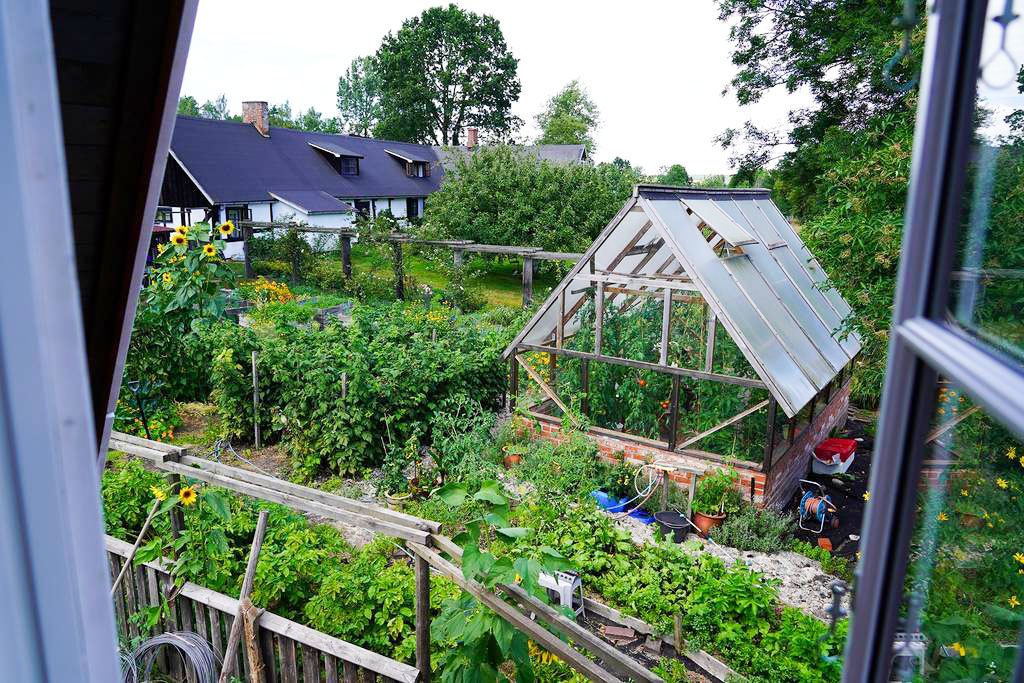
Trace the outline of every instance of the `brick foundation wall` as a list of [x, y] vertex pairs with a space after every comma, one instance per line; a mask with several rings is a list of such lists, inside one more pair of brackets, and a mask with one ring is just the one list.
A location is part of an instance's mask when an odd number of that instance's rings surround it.
[[[621, 436], [607, 430], [592, 429], [589, 436], [596, 443], [599, 458], [613, 464], [622, 453], [627, 464], [637, 466], [656, 461], [666, 462], [698, 472], [698, 477], [709, 470], [722, 469], [730, 465], [740, 474], [737, 486], [745, 499], [758, 505], [780, 507], [786, 503], [796, 488], [799, 480], [809, 470], [811, 453], [815, 445], [828, 436], [832, 429], [845, 424], [849, 404], [850, 386], [849, 381], [832, 398], [827, 408], [819, 413], [811, 426], [798, 435], [793, 445], [777, 457], [771, 471], [766, 475], [757, 463], [704, 457], [696, 453], [690, 454], [675, 453], [637, 439]], [[541, 427], [541, 436], [556, 444], [565, 440], [558, 418], [532, 413]], [[681, 471], [670, 474], [670, 481], [682, 488], [689, 488], [691, 473]]]
[[791, 446], [781, 455], [777, 452], [768, 476], [768, 496], [766, 506], [782, 509], [799, 485], [799, 479], [804, 478], [809, 471], [813, 448], [829, 436], [833, 429], [845, 426], [849, 407], [850, 384], [848, 380], [842, 388], [833, 395], [827, 407], [815, 417], [812, 424], [799, 433]]

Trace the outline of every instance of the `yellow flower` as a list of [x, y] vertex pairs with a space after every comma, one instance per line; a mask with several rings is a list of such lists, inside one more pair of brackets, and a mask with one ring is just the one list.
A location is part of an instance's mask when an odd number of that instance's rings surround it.
[[940, 512], [937, 516], [937, 520], [941, 522], [942, 521], [946, 521], [949, 519], [948, 515], [944, 512]]
[[197, 495], [194, 487], [190, 486], [186, 486], [179, 490], [179, 498], [183, 505], [187, 506], [196, 503]]
[[1021, 603], [1016, 595], [1012, 595], [1008, 600], [1008, 604], [1009, 604], [1011, 608], [1018, 607]]
[[215, 247], [211, 244], [206, 244], [203, 248], [203, 253], [207, 256], [215, 256], [217, 252]]
[[998, 487], [1002, 489], [1007, 489], [1008, 487], [1008, 482], [1005, 480], [1001, 478], [997, 478], [996, 482]]
[[1013, 559], [1019, 563], [1024, 565], [1024, 553], [1018, 552], [1013, 555]]
[[161, 502], [165, 500], [167, 496], [166, 492], [162, 489], [154, 485], [150, 487], [151, 492], [156, 500]]
[[961, 489], [961, 492], [960, 492], [962, 496], [966, 497], [970, 494], [969, 493], [968, 489], [964, 488], [966, 489]]
[[1013, 460], [1017, 458], [1016, 452], [1016, 448], [1012, 447], [1007, 451], [1007, 455], [1008, 459]]
[[1020, 465], [1023, 467], [1024, 467], [1024, 456], [1021, 456], [1019, 460]]
[[949, 649], [955, 651], [962, 657], [966, 655], [966, 650], [963, 645], [958, 642], [956, 642], [949, 646]]
[[162, 243], [157, 244], [157, 249], [159, 254], [163, 254], [166, 249], [166, 244]]
[[230, 235], [233, 231], [235, 226], [231, 220], [228, 220], [218, 226], [218, 230], [222, 235], [226, 236]]
[[176, 232], [171, 239], [172, 243], [177, 246], [181, 246], [187, 243], [187, 239], [184, 233]]
[[870, 500], [871, 494], [869, 491], [865, 491], [863, 495], [863, 499], [866, 503]]
[[517, 584], [521, 584], [522, 582], [522, 576], [517, 573], [515, 576], [514, 582]]
[[163, 273], [162, 278], [163, 282], [170, 284], [172, 280], [172, 277], [170, 273]]

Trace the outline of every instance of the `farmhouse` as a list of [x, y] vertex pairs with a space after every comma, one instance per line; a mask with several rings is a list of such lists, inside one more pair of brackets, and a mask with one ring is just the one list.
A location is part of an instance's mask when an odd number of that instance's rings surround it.
[[[397, 219], [413, 219], [422, 215], [426, 198], [438, 188], [454, 154], [468, 154], [477, 144], [477, 129], [467, 128], [467, 146], [452, 148], [270, 127], [268, 103], [257, 101], [243, 103], [243, 122], [177, 117], [157, 211], [157, 230], [203, 220], [246, 220], [271, 223], [289, 217], [313, 226], [337, 228], [351, 226], [358, 212], [372, 218], [386, 211]], [[543, 145], [521, 149], [539, 160], [555, 163], [578, 163], [587, 160], [583, 145]]]

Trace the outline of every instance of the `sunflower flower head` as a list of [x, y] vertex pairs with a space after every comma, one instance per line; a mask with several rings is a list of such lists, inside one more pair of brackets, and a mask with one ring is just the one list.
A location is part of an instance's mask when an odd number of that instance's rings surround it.
[[1010, 447], [1007, 452], [1006, 454], [1009, 460], [1012, 460], [1017, 459], [1016, 451], [1016, 447]]
[[163, 282], [170, 284], [172, 280], [172, 277], [170, 273], [163, 273], [162, 278]]
[[1016, 595], [1011, 595], [1008, 600], [1008, 603], [1011, 608], [1019, 607], [1021, 603]]
[[166, 491], [157, 486], [154, 485], [149, 488], [152, 494], [156, 500], [161, 502], [165, 500], [167, 497]]
[[1018, 552], [1013, 555], [1013, 559], [1017, 562], [1023, 565], [1024, 565], [1024, 553]]
[[211, 244], [207, 244], [203, 246], [203, 253], [207, 256], [211, 256], [209, 257], [215, 256], [217, 252], [215, 247]]
[[197, 494], [195, 488], [192, 486], [187, 486], [180, 489], [178, 495], [180, 500], [183, 505], [188, 506], [194, 504], [197, 499]]
[[175, 230], [175, 232], [179, 234], [186, 235], [189, 233], [189, 226], [179, 225]]
[[185, 245], [187, 242], [187, 236], [183, 233], [177, 232], [171, 237], [171, 241], [174, 245], [179, 246]]
[[220, 234], [226, 237], [234, 231], [235, 227], [231, 220], [228, 220], [218, 226], [218, 230]]

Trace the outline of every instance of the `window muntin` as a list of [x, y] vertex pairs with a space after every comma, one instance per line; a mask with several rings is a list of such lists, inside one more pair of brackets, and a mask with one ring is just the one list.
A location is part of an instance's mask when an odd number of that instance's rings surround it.
[[359, 176], [359, 162], [358, 158], [352, 157], [340, 157], [339, 164], [339, 171], [341, 175]]

